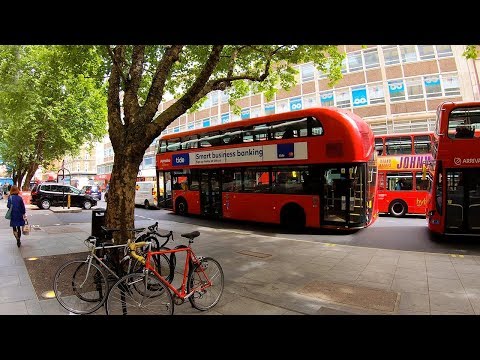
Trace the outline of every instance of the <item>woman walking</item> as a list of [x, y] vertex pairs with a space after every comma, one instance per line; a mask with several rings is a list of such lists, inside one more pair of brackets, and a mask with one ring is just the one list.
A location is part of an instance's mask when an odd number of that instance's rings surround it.
[[10, 188], [10, 195], [8, 198], [7, 207], [11, 209], [11, 214], [10, 225], [13, 229], [13, 233], [17, 241], [17, 247], [21, 247], [21, 228], [25, 225], [25, 221], [26, 213], [25, 206], [23, 200], [19, 194], [19, 188], [15, 185]]

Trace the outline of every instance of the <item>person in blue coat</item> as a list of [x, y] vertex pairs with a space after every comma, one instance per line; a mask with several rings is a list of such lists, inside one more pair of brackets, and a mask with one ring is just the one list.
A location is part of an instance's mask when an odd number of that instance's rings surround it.
[[24, 203], [22, 198], [19, 194], [19, 190], [17, 186], [13, 185], [10, 190], [10, 195], [7, 202], [7, 207], [12, 209], [11, 212], [10, 226], [13, 228], [13, 233], [17, 241], [17, 247], [21, 247], [21, 229], [25, 224], [26, 211]]

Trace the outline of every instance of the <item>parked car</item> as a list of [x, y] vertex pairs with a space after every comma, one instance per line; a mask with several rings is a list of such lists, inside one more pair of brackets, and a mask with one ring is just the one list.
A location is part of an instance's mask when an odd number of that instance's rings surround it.
[[101, 200], [101, 197], [102, 193], [99, 187], [95, 185], [86, 185], [88, 186], [84, 186], [81, 188], [81, 192], [92, 196], [94, 198], [98, 200]]
[[88, 210], [93, 206], [97, 206], [97, 200], [92, 197], [91, 195], [84, 193], [72, 186], [59, 183], [50, 183], [46, 183], [36, 184], [31, 191], [31, 204], [37, 205], [40, 209], [48, 209], [52, 206], [58, 206], [67, 205], [68, 194], [70, 197], [70, 206], [77, 207], [81, 207]]

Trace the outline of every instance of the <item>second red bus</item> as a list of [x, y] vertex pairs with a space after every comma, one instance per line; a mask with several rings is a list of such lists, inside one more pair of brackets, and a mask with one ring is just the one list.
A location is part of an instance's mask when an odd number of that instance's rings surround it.
[[432, 157], [431, 150], [432, 132], [417, 132], [419, 133], [379, 135], [375, 135], [375, 146], [378, 156], [378, 194], [379, 212], [386, 213], [396, 217], [401, 217], [407, 214], [416, 214], [425, 215], [430, 188], [430, 183], [426, 177], [426, 167]]

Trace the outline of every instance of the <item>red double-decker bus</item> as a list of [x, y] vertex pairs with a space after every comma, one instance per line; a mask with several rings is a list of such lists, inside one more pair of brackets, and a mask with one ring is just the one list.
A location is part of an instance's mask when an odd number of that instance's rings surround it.
[[480, 102], [444, 102], [438, 106], [436, 128], [433, 138], [432, 160], [430, 168], [432, 178], [432, 189], [427, 208], [427, 214], [428, 228], [432, 233], [444, 235], [473, 235], [480, 236]]
[[396, 217], [401, 217], [408, 213], [425, 215], [430, 188], [430, 183], [426, 177], [424, 169], [431, 160], [431, 144], [433, 132], [417, 132], [419, 133], [379, 135], [375, 135], [375, 146], [378, 156], [378, 202], [379, 212], [386, 213]]
[[161, 137], [156, 161], [160, 192], [164, 198], [159, 204], [171, 208], [178, 214], [196, 214], [223, 218], [281, 224], [289, 228], [311, 227], [316, 228], [357, 229], [368, 226], [377, 218], [378, 212], [375, 198], [377, 178], [376, 157], [373, 134], [367, 123], [355, 114], [344, 110], [326, 107], [309, 109], [254, 118]]

